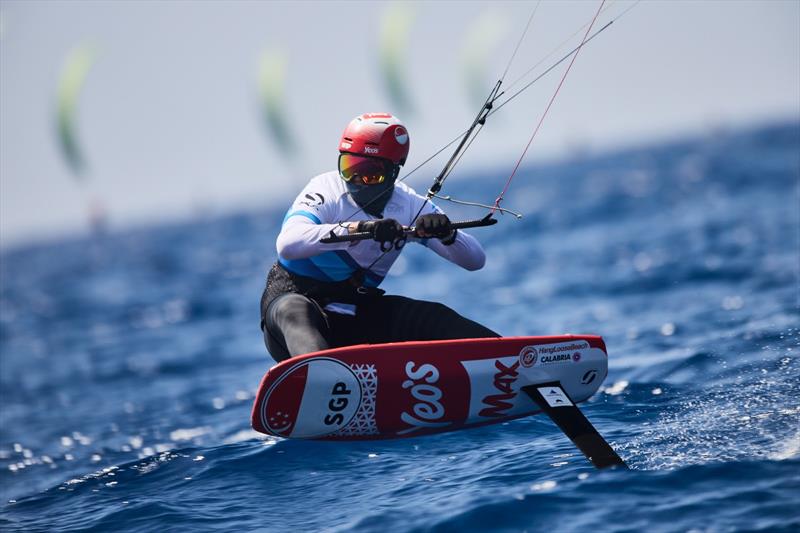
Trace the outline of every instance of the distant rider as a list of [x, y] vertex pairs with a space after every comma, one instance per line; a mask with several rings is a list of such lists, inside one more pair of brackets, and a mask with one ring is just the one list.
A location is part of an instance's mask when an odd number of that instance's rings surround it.
[[[396, 181], [409, 152], [409, 135], [402, 123], [389, 113], [363, 114], [350, 122], [340, 140], [338, 169], [314, 177], [296, 198], [285, 217], [277, 242], [278, 260], [271, 268], [261, 302], [261, 325], [266, 346], [274, 359], [280, 361], [301, 354], [354, 344], [465, 338], [499, 337], [495, 332], [460, 315], [443, 304], [384, 294], [378, 287], [399, 255], [405, 240], [422, 244], [444, 258], [468, 270], [478, 270], [484, 266], [485, 254], [477, 240], [465, 232], [453, 229], [447, 215], [403, 183]], [[367, 231], [373, 240], [324, 244], [319, 241], [332, 233], [336, 235]], [[405, 235], [401, 223], [416, 226], [416, 234]]]

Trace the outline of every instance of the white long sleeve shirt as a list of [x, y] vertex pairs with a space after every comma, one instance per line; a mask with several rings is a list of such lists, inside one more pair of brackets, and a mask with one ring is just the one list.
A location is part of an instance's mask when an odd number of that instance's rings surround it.
[[[335, 170], [314, 177], [297, 197], [286, 215], [276, 245], [281, 265], [292, 273], [326, 282], [334, 282], [349, 279], [355, 272], [365, 269], [364, 287], [377, 287], [385, 277], [401, 250], [381, 251], [379, 243], [373, 240], [325, 244], [319, 240], [331, 234], [343, 235], [348, 233], [347, 222], [376, 219], [359, 209], [349, 194], [345, 183]], [[484, 266], [485, 254], [479, 242], [469, 234], [459, 230], [454, 243], [445, 246], [439, 239], [421, 239], [410, 236], [407, 241], [422, 244], [444, 258], [468, 270], [478, 270]], [[392, 218], [404, 225], [413, 225], [416, 214], [441, 213], [440, 209], [400, 181], [395, 187], [383, 213], [384, 218]]]

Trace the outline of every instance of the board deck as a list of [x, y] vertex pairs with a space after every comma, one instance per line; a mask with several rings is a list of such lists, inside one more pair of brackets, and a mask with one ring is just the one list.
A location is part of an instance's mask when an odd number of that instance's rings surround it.
[[536, 403], [520, 389], [525, 386], [559, 381], [573, 402], [581, 402], [593, 395], [607, 376], [607, 353], [602, 337], [590, 335], [562, 335], [543, 337], [511, 337], [492, 339], [466, 339], [349, 346], [295, 357], [273, 366], [262, 379], [252, 411], [252, 426], [256, 431], [281, 437], [344, 440], [410, 437], [505, 421], [541, 412]]

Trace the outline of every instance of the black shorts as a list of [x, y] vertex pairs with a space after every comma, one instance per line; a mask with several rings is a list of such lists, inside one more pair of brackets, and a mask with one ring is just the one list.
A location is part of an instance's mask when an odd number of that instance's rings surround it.
[[390, 295], [376, 296], [357, 302], [355, 316], [325, 310], [319, 301], [297, 293], [286, 293], [274, 298], [262, 298], [262, 328], [267, 349], [277, 362], [298, 355], [331, 348], [367, 343], [373, 344], [393, 342], [495, 337], [500, 335], [480, 324], [462, 316], [443, 304]]

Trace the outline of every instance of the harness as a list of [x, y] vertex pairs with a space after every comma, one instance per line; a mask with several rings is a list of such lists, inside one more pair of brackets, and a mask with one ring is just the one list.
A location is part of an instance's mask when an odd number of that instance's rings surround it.
[[[383, 295], [385, 291], [376, 287], [364, 287], [365, 271], [362, 269], [357, 271], [348, 279], [336, 282], [326, 282], [295, 274], [289, 271], [279, 263], [275, 262], [269, 272], [267, 279], [267, 286], [262, 297], [261, 305], [262, 315], [271, 302], [279, 296], [288, 293], [295, 293], [303, 295], [313, 300], [322, 308], [333, 302], [356, 304], [371, 298], [376, 298]], [[263, 328], [263, 315], [262, 317], [262, 330]]]

